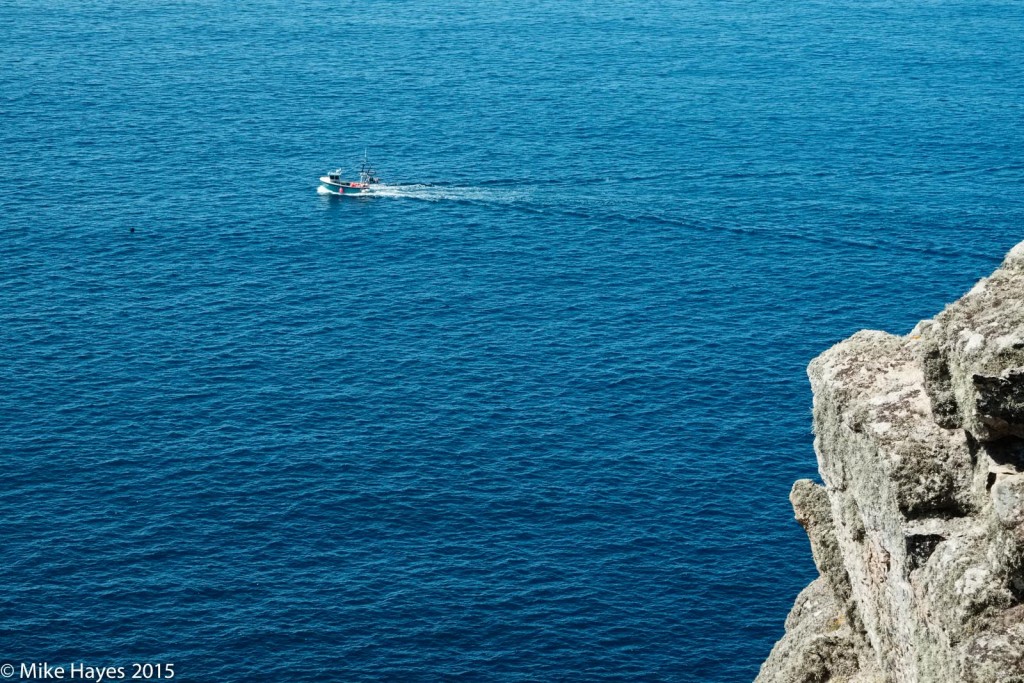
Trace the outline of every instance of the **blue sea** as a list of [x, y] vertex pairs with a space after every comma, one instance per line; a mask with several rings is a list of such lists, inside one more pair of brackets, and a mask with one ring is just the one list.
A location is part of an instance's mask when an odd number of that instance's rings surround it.
[[[966, 290], [1024, 236], [1024, 5], [1014, 0], [723, 0], [619, 1], [227, 0], [0, 0], [0, 663], [103, 666], [170, 663], [180, 681], [662, 681], [701, 683], [750, 682], [776, 640], [795, 596], [816, 574], [805, 537], [786, 498], [794, 479], [816, 476], [805, 366], [814, 356], [862, 327], [904, 333]], [[355, 169], [366, 150], [386, 183], [376, 197], [318, 196], [317, 177], [336, 165]]]

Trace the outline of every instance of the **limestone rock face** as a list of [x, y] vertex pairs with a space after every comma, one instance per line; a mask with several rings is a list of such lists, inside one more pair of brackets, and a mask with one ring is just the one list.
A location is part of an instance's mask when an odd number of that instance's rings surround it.
[[991, 440], [1006, 436], [1024, 437], [1024, 293], [1020, 279], [1024, 270], [1024, 242], [1008, 254], [1001, 268], [988, 278], [982, 280], [965, 296], [933, 319], [920, 324], [921, 357], [926, 389], [932, 401], [935, 418], [940, 425], [950, 428], [962, 427], [980, 439]]
[[1024, 683], [1024, 246], [1023, 242], [1010, 252], [1000, 269], [942, 312], [904, 337], [873, 331], [860, 332], [814, 359], [808, 370], [814, 392], [814, 440], [823, 486], [804, 480], [795, 483], [791, 497], [797, 519], [807, 532], [821, 577], [801, 593], [786, 624], [786, 633], [763, 666], [756, 683]]

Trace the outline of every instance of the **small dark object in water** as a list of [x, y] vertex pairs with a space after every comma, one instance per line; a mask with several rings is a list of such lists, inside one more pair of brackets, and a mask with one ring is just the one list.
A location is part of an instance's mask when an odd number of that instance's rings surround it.
[[135, 228], [133, 227], [130, 228], [130, 233], [134, 234], [135, 232]]

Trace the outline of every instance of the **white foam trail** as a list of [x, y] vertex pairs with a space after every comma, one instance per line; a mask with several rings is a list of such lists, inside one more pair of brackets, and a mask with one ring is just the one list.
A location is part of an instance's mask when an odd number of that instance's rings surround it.
[[336, 195], [339, 193], [332, 192], [328, 189], [321, 185], [319, 185], [316, 190], [318, 194], [323, 195]]
[[463, 201], [497, 203], [505, 203], [528, 200], [531, 193], [528, 189], [504, 188], [500, 189], [465, 186], [443, 186], [422, 184], [392, 185], [381, 184], [372, 188], [370, 194], [374, 196], [397, 198], [403, 198], [434, 202], [443, 201]]

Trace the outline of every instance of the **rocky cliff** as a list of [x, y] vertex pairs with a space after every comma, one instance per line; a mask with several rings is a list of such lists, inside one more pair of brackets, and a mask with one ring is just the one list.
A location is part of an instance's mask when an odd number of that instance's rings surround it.
[[1000, 268], [936, 317], [922, 322], [906, 337], [865, 330], [825, 352], [811, 363], [808, 371], [813, 388], [815, 445], [823, 486], [805, 479], [795, 483], [790, 497], [798, 521], [807, 531], [820, 576], [800, 594], [786, 622], [786, 633], [762, 667], [757, 683], [1024, 683], [1024, 246], [1022, 242], [1009, 253]]

